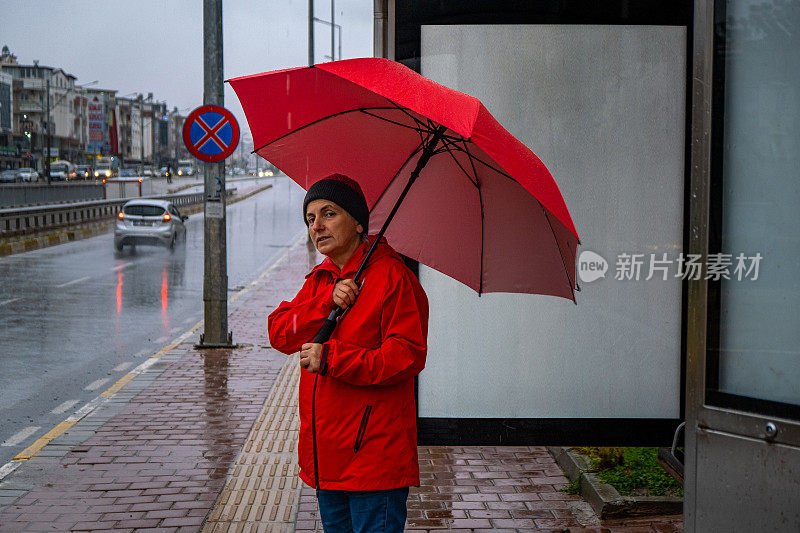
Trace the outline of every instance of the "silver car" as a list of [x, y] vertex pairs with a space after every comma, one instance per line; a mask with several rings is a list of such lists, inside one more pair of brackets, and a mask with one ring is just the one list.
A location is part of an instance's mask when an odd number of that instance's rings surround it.
[[33, 182], [38, 181], [39, 175], [37, 171], [31, 168], [20, 168], [17, 172], [21, 181], [28, 182]]
[[10, 169], [8, 170], [3, 170], [0, 174], [0, 183], [13, 183], [19, 181], [19, 177], [18, 170], [14, 169]]
[[140, 199], [127, 202], [118, 215], [114, 232], [114, 246], [117, 251], [122, 251], [125, 245], [134, 246], [141, 244], [164, 246], [172, 250], [177, 242], [185, 242], [186, 236], [186, 229], [184, 223], [189, 217], [180, 214], [177, 208], [170, 202], [163, 200]]

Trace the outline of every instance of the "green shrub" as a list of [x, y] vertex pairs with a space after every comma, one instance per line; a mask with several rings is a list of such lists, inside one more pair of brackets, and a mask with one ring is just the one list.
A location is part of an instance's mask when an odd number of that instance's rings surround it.
[[589, 457], [593, 470], [599, 478], [613, 486], [620, 494], [628, 495], [635, 491], [646, 490], [649, 495], [674, 495], [682, 497], [683, 493], [680, 484], [667, 474], [657, 462], [657, 448], [642, 447], [610, 448], [582, 447], [574, 450]]

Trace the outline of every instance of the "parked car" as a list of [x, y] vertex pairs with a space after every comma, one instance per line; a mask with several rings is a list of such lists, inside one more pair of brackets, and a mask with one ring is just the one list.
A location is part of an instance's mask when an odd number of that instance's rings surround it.
[[33, 182], [38, 181], [39, 177], [39, 173], [35, 170], [31, 168], [21, 168], [16, 170], [19, 177], [20, 181], [29, 182]]
[[18, 169], [9, 169], [3, 171], [0, 174], [0, 183], [13, 183], [19, 180]]
[[149, 168], [145, 168], [143, 171], [143, 176], [148, 177], [152, 177], [154, 176], [154, 172], [153, 169]]
[[184, 223], [189, 217], [180, 214], [177, 208], [170, 202], [163, 200], [138, 199], [127, 202], [118, 216], [114, 233], [114, 246], [117, 251], [122, 251], [124, 246], [149, 245], [164, 246], [172, 250], [178, 242], [185, 242], [186, 236], [186, 229]]

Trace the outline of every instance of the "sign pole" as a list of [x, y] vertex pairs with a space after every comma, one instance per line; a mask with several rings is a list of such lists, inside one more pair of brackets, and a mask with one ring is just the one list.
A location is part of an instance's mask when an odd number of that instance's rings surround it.
[[[225, 164], [223, 160], [216, 162], [204, 162], [205, 217], [204, 222], [204, 285], [203, 289], [204, 311], [204, 332], [200, 337], [199, 347], [207, 348], [222, 347], [232, 347], [232, 334], [228, 331], [227, 312], [228, 279], [227, 275], [225, 175]], [[204, 35], [204, 104], [224, 105], [223, 82], [222, 0], [204, 0], [203, 5]]]

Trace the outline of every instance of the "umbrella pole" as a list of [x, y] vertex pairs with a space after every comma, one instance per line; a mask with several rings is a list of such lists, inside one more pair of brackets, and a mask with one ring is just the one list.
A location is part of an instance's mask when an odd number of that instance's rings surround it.
[[[435, 129], [431, 139], [424, 148], [414, 170], [411, 174], [407, 183], [369, 249], [353, 278], [357, 283], [371, 256], [395, 215], [414, 182], [433, 154], [446, 129], [445, 126], [440, 125]], [[328, 341], [335, 328], [339, 317], [344, 313], [344, 309], [337, 306], [330, 314], [314, 339], [313, 343], [323, 343]]]

